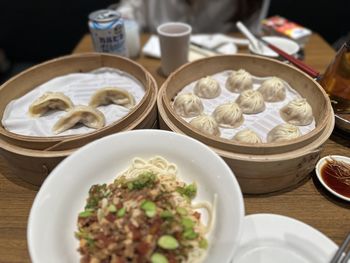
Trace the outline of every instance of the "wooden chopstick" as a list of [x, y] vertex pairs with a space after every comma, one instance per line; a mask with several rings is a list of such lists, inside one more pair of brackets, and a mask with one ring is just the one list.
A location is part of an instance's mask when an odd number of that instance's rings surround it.
[[281, 56], [290, 62], [298, 68], [306, 73], [312, 77], [317, 79], [320, 75], [320, 73], [308, 66], [300, 60], [291, 55], [288, 54], [274, 45], [272, 44], [271, 44], [262, 38], [258, 36], [255, 36], [256, 38], [267, 46]]
[[[349, 232], [347, 236], [339, 248], [336, 253], [333, 257], [330, 263], [338, 263], [341, 257], [346, 250], [346, 249], [350, 243], [350, 234]], [[348, 253], [343, 259], [341, 262], [342, 263], [347, 263], [350, 258], [350, 252], [348, 252]]]

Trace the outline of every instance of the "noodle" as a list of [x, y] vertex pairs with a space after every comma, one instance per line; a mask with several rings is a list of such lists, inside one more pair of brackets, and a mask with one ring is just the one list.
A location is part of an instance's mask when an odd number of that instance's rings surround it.
[[[212, 230], [215, 220], [215, 209], [218, 195], [214, 194], [213, 206], [208, 202], [200, 202], [193, 205], [191, 200], [196, 196], [196, 184], [187, 185], [176, 178], [178, 169], [176, 165], [159, 156], [147, 160], [140, 158], [134, 158], [131, 165], [117, 177], [111, 185], [96, 185], [91, 187], [85, 210], [79, 214], [78, 221], [79, 230], [76, 234], [80, 242], [79, 250], [82, 255], [81, 262], [117, 262], [122, 259], [126, 262], [154, 262], [156, 257], [163, 257], [164, 262], [189, 262], [202, 262], [206, 255], [207, 243], [205, 236]], [[202, 215], [195, 209], [206, 209], [208, 216], [207, 225], [203, 224], [200, 219]]]

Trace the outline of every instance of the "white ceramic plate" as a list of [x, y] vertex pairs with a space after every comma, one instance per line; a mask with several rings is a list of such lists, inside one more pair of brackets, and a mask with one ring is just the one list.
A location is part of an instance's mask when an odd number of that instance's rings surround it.
[[135, 157], [148, 158], [159, 155], [176, 164], [179, 170], [179, 177], [186, 182], [196, 181], [198, 188], [198, 195], [194, 201], [199, 200], [212, 202], [214, 194], [218, 194], [215, 226], [209, 235], [210, 248], [205, 262], [228, 262], [237, 246], [244, 213], [244, 206], [241, 190], [232, 172], [223, 160], [207, 146], [189, 137], [170, 132], [157, 130], [138, 130], [113, 135], [103, 138], [83, 147], [59, 164], [55, 170], [51, 173], [42, 186], [36, 197], [29, 216], [27, 237], [30, 255], [33, 263], [79, 262], [79, 255], [77, 251], [78, 242], [74, 237], [74, 232], [76, 228], [77, 215], [83, 208], [91, 185], [99, 183], [111, 183], [118, 174], [130, 165], [131, 160]]
[[[270, 36], [268, 37], [263, 37], [263, 39], [279, 48], [284, 51], [288, 54], [290, 55], [294, 55], [298, 52], [300, 48], [298, 44], [295, 42], [289, 39], [281, 37]], [[262, 49], [260, 50], [256, 50], [250, 43], [249, 45], [249, 49], [251, 53], [263, 56], [272, 57], [278, 57], [279, 55], [275, 52], [263, 44], [261, 45]]]
[[245, 217], [243, 221], [243, 231], [239, 246], [237, 249], [232, 262], [237, 263], [302, 263], [328, 263], [338, 248], [336, 244], [320, 232], [308, 225], [299, 221], [285, 216], [270, 214], [254, 214]]
[[321, 169], [325, 163], [327, 159], [328, 159], [331, 157], [339, 161], [342, 161], [350, 164], [350, 158], [348, 157], [336, 155], [329, 155], [331, 156], [326, 156], [320, 159], [317, 164], [315, 169], [316, 173], [317, 176], [322, 185], [331, 193], [336, 196], [342, 199], [350, 202], [350, 198], [339, 193], [334, 190], [326, 184], [321, 175]]

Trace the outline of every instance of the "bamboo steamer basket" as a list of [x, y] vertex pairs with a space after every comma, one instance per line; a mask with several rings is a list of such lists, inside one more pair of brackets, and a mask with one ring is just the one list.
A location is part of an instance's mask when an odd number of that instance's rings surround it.
[[136, 78], [142, 84], [145, 89], [145, 94], [141, 101], [127, 115], [110, 125], [89, 133], [78, 135], [43, 137], [39, 137], [20, 135], [10, 132], [0, 125], [0, 138], [5, 141], [21, 147], [36, 150], [67, 150], [82, 146], [91, 141], [102, 137], [111, 134], [124, 130], [134, 122], [140, 119], [146, 119], [149, 113], [156, 121], [156, 108], [157, 86], [153, 77], [140, 65], [129, 59], [110, 54], [92, 53], [83, 53], [85, 54], [70, 55], [51, 60], [35, 66], [21, 73], [4, 83], [0, 88], [0, 115], [2, 119], [6, 105], [12, 100], [19, 98], [41, 84], [55, 77], [71, 73], [88, 72], [101, 67], [109, 67], [118, 69], [128, 73]]
[[[162, 86], [159, 92], [158, 101], [161, 100], [164, 106], [164, 111], [171, 122], [173, 123], [188, 135], [197, 139], [210, 146], [232, 152], [240, 153], [263, 154], [271, 154], [282, 153], [291, 150], [297, 149], [306, 145], [313, 141], [320, 136], [330, 120], [334, 116], [330, 101], [321, 86], [311, 78], [301, 71], [287, 64], [270, 59], [251, 55], [222, 55], [203, 59], [184, 65], [172, 74]], [[316, 128], [307, 134], [296, 139], [291, 142], [284, 142], [255, 145], [240, 143], [214, 136], [206, 135], [195, 130], [189, 124], [176, 114], [171, 105], [172, 100], [181, 89], [188, 84], [201, 78], [225, 70], [236, 70], [242, 68], [254, 75], [262, 77], [267, 76], [276, 76], [285, 80], [306, 99], [312, 107], [316, 122]]]
[[[136, 129], [154, 129], [158, 128], [157, 110], [156, 103], [158, 89], [155, 79], [143, 67], [130, 60], [113, 55], [96, 53], [84, 53], [86, 54], [68, 56], [52, 60], [34, 67], [13, 78], [4, 84], [0, 89], [0, 112], [2, 117], [6, 104], [10, 101], [21, 96], [38, 85], [48, 80], [57, 76], [75, 72], [83, 72], [106, 66], [120, 69], [136, 77], [144, 86], [146, 91], [144, 97], [138, 105], [126, 116], [120, 120], [108, 126], [91, 133], [80, 135], [52, 137], [38, 137], [22, 136], [11, 133], [0, 127], [0, 154], [5, 158], [5, 173], [9, 170], [25, 181], [35, 185], [41, 185], [47, 176], [55, 167], [60, 162], [80, 147], [92, 141], [113, 133], [126, 131]], [[47, 72], [47, 67], [50, 68]]]
[[[328, 97], [319, 84], [302, 72], [295, 68], [280, 62], [251, 55], [234, 55], [207, 58], [184, 65], [171, 75], [162, 86], [159, 92], [157, 101], [161, 128], [188, 135], [205, 143], [220, 155], [233, 170], [244, 193], [253, 194], [271, 193], [295, 186], [305, 179], [314, 168], [319, 157], [322, 146], [332, 133], [334, 126], [334, 115]], [[195, 130], [173, 111], [171, 104], [174, 97], [184, 86], [202, 77], [226, 70], [243, 68], [257, 76], [276, 76], [285, 80], [303, 96], [307, 99], [313, 109], [316, 121], [316, 128], [308, 134], [290, 142], [253, 145], [240, 143], [203, 134]]]

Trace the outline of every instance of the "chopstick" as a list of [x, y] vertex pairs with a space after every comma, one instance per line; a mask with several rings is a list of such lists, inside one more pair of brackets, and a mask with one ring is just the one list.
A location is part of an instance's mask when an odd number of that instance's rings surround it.
[[272, 44], [271, 44], [262, 38], [258, 36], [255, 36], [256, 38], [267, 46], [281, 56], [290, 62], [298, 68], [306, 73], [312, 77], [317, 79], [320, 75], [320, 73], [308, 66], [300, 60], [288, 54], [274, 45]]
[[[339, 248], [336, 253], [333, 257], [330, 263], [338, 263], [341, 257], [346, 250], [348, 246], [350, 243], [350, 233], [349, 233]], [[349, 261], [350, 257], [350, 250], [340, 262], [341, 263], [347, 263]]]

